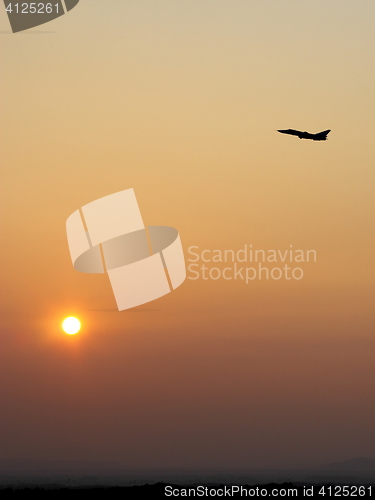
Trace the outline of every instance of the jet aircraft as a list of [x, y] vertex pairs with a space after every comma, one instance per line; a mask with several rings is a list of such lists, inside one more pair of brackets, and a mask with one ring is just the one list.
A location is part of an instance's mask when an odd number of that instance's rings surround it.
[[292, 129], [288, 129], [284, 130], [276, 130], [279, 132], [285, 134], [298, 136], [301, 139], [310, 139], [316, 141], [323, 141], [327, 140], [327, 137], [328, 133], [332, 130], [326, 130], [318, 133], [312, 134], [308, 132], [305, 131], [303, 132]]

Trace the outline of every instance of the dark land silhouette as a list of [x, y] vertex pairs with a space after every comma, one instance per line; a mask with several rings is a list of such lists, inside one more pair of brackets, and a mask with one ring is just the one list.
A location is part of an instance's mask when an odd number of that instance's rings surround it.
[[313, 486], [314, 490], [323, 485], [371, 486], [375, 488], [375, 459], [359, 457], [350, 460], [329, 464], [312, 466], [304, 469], [245, 469], [241, 470], [191, 469], [145, 469], [129, 468], [118, 462], [90, 461], [0, 460], [0, 498], [12, 498], [28, 496], [61, 498], [88, 495], [92, 498], [157, 498], [165, 498], [165, 487], [170, 484], [177, 488], [192, 488], [202, 485], [218, 489], [221, 485], [242, 485], [247, 488], [277, 488], [296, 487], [300, 488]]
[[[246, 484], [231, 486], [223, 483], [211, 484], [195, 484], [179, 485], [168, 483], [158, 483], [149, 485], [126, 487], [116, 487], [74, 488], [60, 487], [48, 488], [0, 489], [1, 498], [35, 498], [39, 499], [52, 498], [56, 499], [86, 497], [93, 499], [140, 499], [151, 499], [185, 497], [194, 498], [198, 496], [208, 498], [220, 497], [224, 496], [228, 497], [287, 497], [298, 498], [305, 497], [307, 492], [307, 498], [334, 493], [339, 497], [344, 485], [351, 496], [372, 497], [375, 483], [369, 484], [359, 483], [349, 486], [343, 481], [335, 486], [333, 482], [317, 483], [294, 483], [290, 482], [278, 483], [266, 483]], [[204, 494], [197, 495], [198, 492]]]

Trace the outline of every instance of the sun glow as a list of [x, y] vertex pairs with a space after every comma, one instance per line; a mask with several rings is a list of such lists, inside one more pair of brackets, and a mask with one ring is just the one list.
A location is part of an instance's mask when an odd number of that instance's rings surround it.
[[80, 322], [77, 318], [73, 317], [68, 317], [63, 321], [62, 325], [63, 331], [70, 335], [76, 334], [79, 331], [81, 327], [81, 323]]

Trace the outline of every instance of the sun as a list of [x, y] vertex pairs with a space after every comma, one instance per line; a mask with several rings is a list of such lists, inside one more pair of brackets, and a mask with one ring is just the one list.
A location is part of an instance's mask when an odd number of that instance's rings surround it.
[[81, 323], [80, 322], [77, 318], [73, 317], [68, 317], [63, 321], [62, 325], [63, 331], [70, 335], [76, 334], [79, 331], [81, 327]]

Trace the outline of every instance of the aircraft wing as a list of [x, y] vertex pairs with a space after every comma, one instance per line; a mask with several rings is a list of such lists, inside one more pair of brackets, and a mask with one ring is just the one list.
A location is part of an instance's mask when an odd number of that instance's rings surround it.
[[300, 136], [301, 132], [293, 129], [287, 129], [285, 130], [277, 130], [278, 132], [291, 135]]

